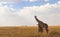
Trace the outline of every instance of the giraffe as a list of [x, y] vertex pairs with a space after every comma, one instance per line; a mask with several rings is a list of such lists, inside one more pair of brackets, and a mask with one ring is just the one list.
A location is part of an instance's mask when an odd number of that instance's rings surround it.
[[41, 21], [37, 18], [37, 17], [36, 15], [35, 18], [38, 23], [38, 31], [42, 33], [43, 32], [43, 28], [45, 28], [45, 29], [48, 34], [48, 25], [45, 23]]

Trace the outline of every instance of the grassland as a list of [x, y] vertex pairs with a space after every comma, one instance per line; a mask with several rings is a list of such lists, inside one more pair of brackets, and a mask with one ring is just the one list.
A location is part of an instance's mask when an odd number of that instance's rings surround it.
[[39, 33], [39, 36], [38, 35], [38, 27], [36, 26], [21, 26], [19, 27], [0, 27], [0, 37], [55, 37], [60, 37], [60, 26], [49, 26], [49, 33], [47, 34], [45, 30], [44, 30], [43, 34]]

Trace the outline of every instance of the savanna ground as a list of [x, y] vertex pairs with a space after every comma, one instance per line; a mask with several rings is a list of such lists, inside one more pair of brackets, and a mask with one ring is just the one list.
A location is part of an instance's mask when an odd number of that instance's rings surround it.
[[48, 35], [44, 29], [43, 36], [40, 32], [39, 35], [39, 36], [38, 35], [38, 27], [36, 26], [22, 26], [18, 27], [0, 27], [0, 37], [53, 37], [60, 37], [60, 26], [49, 26], [49, 32]]

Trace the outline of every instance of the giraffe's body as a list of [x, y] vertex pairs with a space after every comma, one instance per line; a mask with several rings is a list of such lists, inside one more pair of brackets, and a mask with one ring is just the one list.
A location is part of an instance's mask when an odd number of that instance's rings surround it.
[[47, 24], [42, 22], [43, 21], [38, 20], [36, 16], [35, 17], [35, 18], [38, 23], [38, 26], [39, 30], [38, 28], [39, 32], [43, 32], [43, 29], [44, 27], [47, 32], [48, 34], [48, 25]]

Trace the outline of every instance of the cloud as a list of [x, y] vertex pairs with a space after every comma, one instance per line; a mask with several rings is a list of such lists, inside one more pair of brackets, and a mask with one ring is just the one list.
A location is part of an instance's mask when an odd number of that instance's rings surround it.
[[[19, 10], [18, 12], [20, 12], [17, 14], [21, 15], [22, 15], [26, 14], [25, 15], [29, 13], [37, 13], [46, 14], [50, 13], [48, 14], [53, 13], [59, 13], [60, 8], [59, 10], [60, 6], [59, 4], [51, 4], [47, 3], [47, 4], [40, 6], [36, 6], [28, 7], [24, 7], [24, 8]], [[55, 10], [56, 10], [56, 11], [55, 12]], [[26, 13], [24, 13], [24, 12], [25, 12]], [[19, 14], [19, 13], [20, 13], [21, 14]]]
[[18, 15], [21, 16], [30, 14], [30, 10], [27, 8], [23, 8], [22, 10], [18, 11]]
[[59, 4], [60, 4], [60, 1], [56, 2]]
[[28, 0], [31, 2], [37, 1], [39, 0]]
[[6, 2], [9, 3], [14, 3], [26, 1], [32, 2], [39, 1], [37, 0], [0, 0], [0, 2], [7, 4], [6, 3]]
[[46, 2], [50, 0], [44, 0]]
[[2, 6], [4, 5], [0, 6], [0, 26], [14, 26], [12, 25], [17, 26], [18, 23], [16, 21], [16, 17], [13, 15], [15, 15], [12, 11], [10, 7], [6, 6]]
[[[47, 4], [40, 6], [25, 7], [17, 12], [18, 15], [21, 17], [23, 16], [25, 18], [24, 20], [27, 20], [26, 22], [32, 22], [32, 24], [36, 24], [34, 17], [36, 14], [40, 20], [42, 20], [43, 22], [48, 23], [50, 25], [54, 24], [54, 25], [56, 24], [59, 25], [60, 23], [54, 23], [54, 21], [60, 22], [58, 18], [60, 18], [60, 17], [59, 17], [60, 15], [59, 14], [60, 14], [60, 5], [58, 3], [55, 3], [55, 4], [49, 4], [48, 2]], [[55, 20], [52, 19], [57, 18]], [[32, 22], [33, 20], [34, 22]], [[57, 16], [55, 17], [55, 16]], [[28, 24], [28, 23], [27, 23]], [[30, 23], [29, 24], [30, 24]]]
[[51, 15], [48, 17], [49, 22], [48, 20], [49, 24], [51, 24], [52, 26], [56, 25], [54, 26], [60, 26], [60, 22], [59, 24], [60, 20], [60, 13], [58, 14], [59, 13]]
[[32, 2], [39, 1], [37, 0], [24, 0], [22, 1], [27, 1]]
[[[48, 25], [54, 25], [52, 24], [56, 25], [55, 24], [59, 25], [60, 23], [59, 24], [60, 20], [59, 22], [60, 16], [59, 18], [60, 14], [60, 4], [58, 2], [54, 4], [50, 4], [48, 3], [44, 5], [38, 6], [25, 7], [21, 9], [16, 11], [17, 12], [12, 12], [16, 10], [15, 9], [11, 7], [9, 7], [5, 5], [6, 6], [1, 5], [0, 8], [0, 26], [16, 26], [20, 25], [18, 26], [23, 25], [23, 26], [26, 25], [31, 26], [32, 25], [36, 25], [37, 23], [34, 17], [35, 15], [39, 17], [38, 18], [42, 21], [46, 23], [48, 23]], [[55, 22], [55, 23], [54, 24], [54, 22]]]
[[12, 3], [21, 2], [23, 0], [0, 0], [0, 2], [4, 2], [7, 3], [5, 2]]

